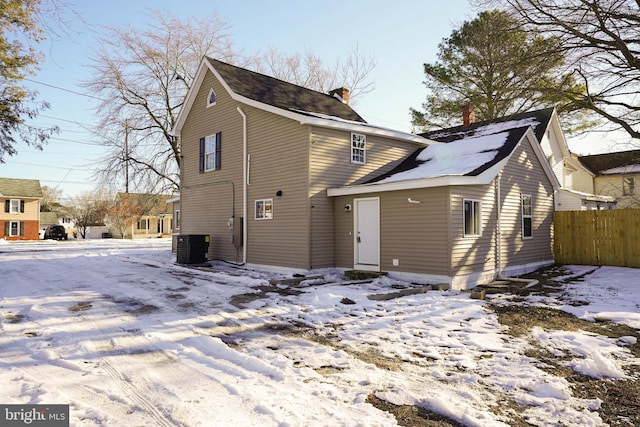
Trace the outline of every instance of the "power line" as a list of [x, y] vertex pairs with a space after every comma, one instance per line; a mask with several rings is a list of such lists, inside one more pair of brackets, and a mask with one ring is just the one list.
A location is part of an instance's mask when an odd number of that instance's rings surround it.
[[103, 144], [93, 142], [89, 142], [74, 140], [67, 139], [50, 136], [49, 139], [62, 141], [64, 142], [68, 142], [82, 144], [86, 145], [99, 146], [103, 146]]
[[9, 164], [9, 163], [14, 164], [19, 164], [23, 165], [41, 167], [57, 169], [67, 170], [86, 171], [86, 168], [66, 167], [37, 164], [7, 160], [6, 163]]
[[54, 85], [41, 82], [32, 79], [26, 78], [23, 79], [25, 80], [34, 83], [53, 88], [59, 90], [71, 93], [77, 95], [98, 100], [103, 102], [107, 102], [106, 100], [98, 97], [83, 93], [68, 89], [57, 86]]
[[[75, 124], [81, 126], [93, 127], [95, 125], [92, 125], [72, 120], [65, 119], [46, 115], [42, 114], [39, 114], [38, 117], [47, 118], [51, 119], [70, 123]], [[81, 131], [77, 131], [75, 132], [79, 132]]]

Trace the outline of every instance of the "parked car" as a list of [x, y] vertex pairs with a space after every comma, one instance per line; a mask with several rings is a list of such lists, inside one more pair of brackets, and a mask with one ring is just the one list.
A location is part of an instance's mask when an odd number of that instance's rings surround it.
[[45, 230], [44, 235], [44, 239], [67, 240], [68, 237], [65, 228], [61, 225], [49, 225]]

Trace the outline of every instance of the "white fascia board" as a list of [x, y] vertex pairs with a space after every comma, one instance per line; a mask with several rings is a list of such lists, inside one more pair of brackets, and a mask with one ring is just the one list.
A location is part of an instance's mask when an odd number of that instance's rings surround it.
[[191, 108], [199, 91], [206, 74], [206, 70], [212, 68], [207, 66], [208, 62], [203, 57], [190, 88], [186, 95], [185, 100], [177, 118], [176, 123], [170, 133], [172, 136], [179, 137], [187, 115]]
[[506, 162], [506, 158], [499, 162], [479, 175], [473, 176], [451, 175], [427, 178], [385, 183], [375, 183], [332, 188], [327, 188], [327, 196], [331, 197], [347, 195], [352, 195], [405, 190], [436, 187], [474, 185], [485, 185], [490, 183], [504, 166]]
[[[536, 137], [531, 127], [529, 128], [523, 137], [523, 139], [527, 138], [531, 142], [530, 145], [532, 148], [547, 177], [550, 181], [554, 190], [561, 188], [559, 181], [548, 162], [539, 142]], [[523, 141], [521, 140], [519, 144]]]
[[413, 142], [424, 146], [434, 144], [439, 144], [439, 142], [429, 140], [423, 137], [417, 135], [374, 126], [369, 124], [362, 124], [357, 122], [341, 121], [309, 116], [292, 111], [283, 109], [256, 101], [237, 94], [227, 89], [233, 99], [246, 105], [278, 115], [296, 121], [302, 125], [308, 125], [318, 127], [336, 129], [363, 133], [371, 135], [376, 135], [398, 140]]
[[423, 145], [442, 144], [439, 142], [430, 140], [420, 136], [413, 134], [375, 126], [370, 124], [361, 124], [357, 122], [338, 121], [334, 120], [308, 116], [304, 115], [299, 115], [303, 118], [300, 121], [301, 124], [307, 124], [312, 126], [337, 129], [365, 133], [371, 135], [376, 135], [398, 140], [409, 141]]
[[552, 114], [549, 126], [553, 127], [557, 137], [559, 147], [563, 157], [570, 156], [570, 152], [568, 146], [568, 144], [558, 117], [557, 111], [554, 107]]

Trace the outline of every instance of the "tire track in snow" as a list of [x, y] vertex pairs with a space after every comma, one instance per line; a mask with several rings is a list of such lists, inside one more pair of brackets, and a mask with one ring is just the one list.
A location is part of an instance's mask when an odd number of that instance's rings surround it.
[[156, 426], [173, 427], [180, 424], [172, 419], [170, 415], [166, 414], [160, 410], [151, 402], [140, 393], [132, 383], [125, 378], [124, 375], [107, 360], [101, 357], [100, 359], [100, 367], [110, 376], [117, 386], [124, 394], [141, 408], [150, 414], [154, 421]]

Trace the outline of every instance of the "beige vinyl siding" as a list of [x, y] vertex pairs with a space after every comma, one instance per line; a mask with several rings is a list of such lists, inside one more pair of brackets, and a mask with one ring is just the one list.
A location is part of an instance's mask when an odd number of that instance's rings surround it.
[[[502, 244], [502, 267], [516, 266], [553, 259], [552, 246], [552, 216], [554, 204], [553, 188], [534, 152], [529, 141], [525, 140], [518, 146], [505, 166], [500, 179], [502, 204], [501, 218]], [[532, 196], [533, 210], [532, 239], [522, 239], [521, 194], [528, 194]]]
[[[236, 109], [239, 105], [247, 117], [248, 141], [248, 153], [251, 157], [247, 203], [247, 262], [253, 264], [274, 265], [297, 268], [308, 268], [308, 213], [307, 206], [308, 128], [290, 120], [234, 101], [211, 73], [207, 73], [193, 106], [185, 122], [181, 137], [183, 157], [181, 207], [182, 219], [180, 233], [185, 234], [207, 234], [211, 235], [210, 259], [221, 259], [237, 262], [242, 261], [241, 249], [232, 244], [233, 231], [227, 223], [233, 213], [236, 221], [242, 221], [243, 171], [243, 119]], [[199, 173], [199, 138], [222, 131], [221, 169]], [[255, 200], [273, 199], [273, 219], [255, 220]], [[206, 101], [212, 86], [217, 95], [216, 105], [206, 108]], [[275, 196], [278, 190], [282, 191], [282, 197]]]
[[[239, 252], [232, 242], [232, 232], [227, 225], [230, 216], [235, 214], [235, 220], [239, 222], [242, 214], [242, 118], [236, 110], [237, 103], [231, 99], [220, 83], [215, 79], [212, 73], [208, 72], [183, 127], [181, 138], [182, 165], [181, 170], [181, 221], [180, 234], [210, 234], [209, 259], [222, 259], [234, 262], [241, 261]], [[221, 169], [199, 173], [199, 139], [222, 131]], [[217, 94], [216, 106], [206, 107], [207, 99], [212, 86]]]
[[[291, 120], [249, 107], [243, 107], [247, 117], [249, 129], [248, 150], [250, 157], [250, 184], [248, 188], [249, 219], [248, 224], [248, 262], [254, 264], [273, 265], [305, 269], [309, 269], [308, 228], [308, 157], [309, 135], [308, 127]], [[273, 199], [273, 219], [255, 220], [255, 200]], [[277, 191], [282, 191], [282, 196], [276, 196]]]
[[[449, 253], [449, 229], [447, 225], [449, 221], [448, 192], [445, 187], [367, 194], [361, 197], [376, 197], [380, 198], [380, 266], [382, 271], [395, 271], [419, 274], [448, 275], [450, 258]], [[335, 198], [334, 213], [336, 219], [335, 238], [336, 267], [353, 268], [354, 264], [354, 212], [345, 212], [344, 206], [348, 204], [353, 207], [358, 196], [343, 196]], [[409, 203], [408, 198], [421, 201], [419, 203]], [[393, 259], [398, 260], [398, 266], [393, 265]]]
[[[38, 199], [31, 199], [17, 196], [11, 197], [0, 198], [0, 220], [15, 221], [39, 221], [40, 213], [39, 214], [40, 204]], [[24, 200], [24, 213], [5, 213], [5, 206], [6, 200]]]
[[[311, 244], [312, 248], [311, 263], [313, 268], [329, 267], [334, 265], [334, 247], [339, 246], [333, 242], [334, 230], [334, 199], [326, 197], [326, 188], [334, 187], [363, 182], [390, 170], [408, 155], [420, 147], [414, 143], [403, 141], [398, 141], [374, 135], [366, 134], [366, 163], [362, 165], [351, 163], [351, 132], [314, 127], [312, 131], [309, 167], [309, 175], [310, 179], [309, 194], [311, 205]], [[338, 213], [343, 205], [338, 205], [335, 209]]]
[[565, 168], [565, 175], [570, 175], [569, 177], [565, 176], [565, 185], [562, 186], [577, 191], [587, 193], [594, 193], [594, 177], [582, 168]]
[[583, 205], [583, 200], [581, 196], [577, 194], [567, 191], [563, 189], [559, 189], [557, 196], [558, 202], [557, 210], [585, 210], [588, 208]]
[[[413, 190], [399, 191], [380, 193], [381, 243], [381, 251], [380, 258], [382, 271], [397, 271], [421, 274], [449, 275], [450, 245], [448, 222], [449, 215], [448, 190], [444, 187]], [[409, 203], [409, 198], [421, 203]], [[393, 259], [398, 260], [398, 266], [393, 265]]]
[[[493, 270], [495, 266], [495, 229], [497, 216], [494, 184], [457, 187], [450, 187], [451, 231], [451, 261], [452, 275], [464, 275]], [[480, 201], [481, 215], [481, 236], [464, 236], [464, 200], [473, 200]]]
[[[594, 182], [595, 190], [595, 194], [615, 197], [618, 201], [616, 205], [616, 209], [636, 208], [640, 207], [640, 174], [621, 174], [619, 175], [603, 175], [595, 177]], [[626, 177], [635, 177], [635, 185], [634, 194], [630, 195], [623, 195], [623, 179]]]

